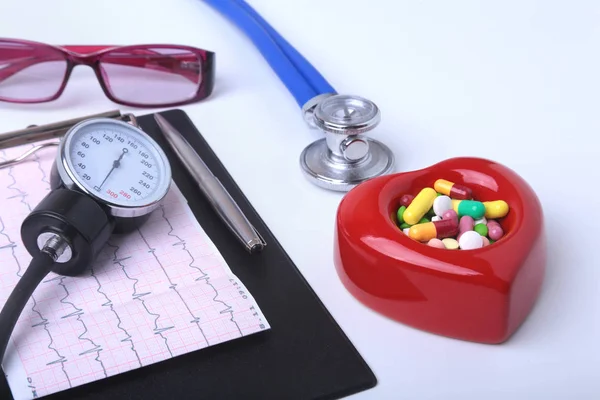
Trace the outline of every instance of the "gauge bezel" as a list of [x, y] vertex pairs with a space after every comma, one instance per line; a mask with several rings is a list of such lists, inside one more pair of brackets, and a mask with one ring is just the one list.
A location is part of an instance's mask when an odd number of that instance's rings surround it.
[[[138, 127], [126, 122], [109, 118], [93, 118], [78, 123], [69, 129], [61, 140], [57, 154], [56, 165], [57, 172], [65, 187], [72, 190], [76, 189], [86, 194], [107, 207], [111, 215], [118, 217], [130, 218], [142, 216], [150, 213], [159, 207], [161, 203], [169, 192], [172, 182], [172, 173], [170, 163], [166, 155], [158, 143], [144, 131]], [[79, 130], [90, 125], [101, 124], [108, 124], [116, 125], [121, 129], [127, 129], [143, 136], [154, 149], [158, 155], [161, 163], [165, 178], [152, 197], [147, 199], [146, 203], [128, 206], [111, 202], [104, 198], [98, 196], [81, 183], [79, 178], [75, 172], [71, 168], [67, 160], [68, 151], [70, 147], [72, 139]]]

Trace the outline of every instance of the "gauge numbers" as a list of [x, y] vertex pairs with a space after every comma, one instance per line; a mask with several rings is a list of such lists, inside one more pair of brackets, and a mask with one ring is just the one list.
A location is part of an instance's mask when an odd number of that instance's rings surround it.
[[143, 133], [134, 128], [108, 122], [102, 122], [85, 126], [73, 133], [66, 144], [65, 153], [67, 164], [79, 186], [83, 186], [86, 191], [105, 202], [125, 206], [138, 206], [153, 203], [163, 196], [170, 179], [170, 171], [162, 153], [157, 148], [157, 144]]

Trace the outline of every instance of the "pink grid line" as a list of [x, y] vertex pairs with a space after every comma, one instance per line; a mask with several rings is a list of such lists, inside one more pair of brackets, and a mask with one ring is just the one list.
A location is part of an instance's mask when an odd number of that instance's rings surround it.
[[[140, 230], [126, 236], [114, 236], [85, 276], [74, 278], [50, 274], [37, 289], [25, 308], [13, 333], [10, 348], [3, 363], [10, 387], [16, 399], [33, 398], [32, 385], [38, 397], [47, 395], [261, 331], [271, 328], [249, 292], [231, 271], [205, 233], [198, 226], [178, 189], [173, 187], [162, 209], [157, 210]], [[17, 166], [0, 170], [0, 306], [4, 304], [14, 286], [32, 259], [21, 244], [20, 223], [49, 191], [49, 172], [56, 150], [48, 149], [30, 161]], [[31, 145], [0, 151], [0, 158], [7, 159], [20, 154]]]

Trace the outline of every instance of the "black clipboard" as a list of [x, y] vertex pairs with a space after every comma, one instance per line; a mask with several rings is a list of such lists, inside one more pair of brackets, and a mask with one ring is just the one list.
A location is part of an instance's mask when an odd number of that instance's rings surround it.
[[[194, 352], [45, 397], [49, 400], [78, 399], [86, 400], [157, 399], [197, 400], [202, 399], [328, 399], [345, 397], [376, 386], [377, 381], [372, 371], [324, 306], [260, 217], [251, 205], [183, 109], [175, 109], [160, 113], [182, 133], [229, 192], [269, 245], [261, 254], [249, 255], [218, 217], [164, 139], [152, 114], [138, 117], [140, 126], [163, 147], [172, 165], [173, 179], [185, 197], [200, 224], [217, 247], [234, 273], [238, 276], [250, 291], [271, 325], [270, 330]], [[4, 375], [0, 373], [0, 399], [13, 400]]]

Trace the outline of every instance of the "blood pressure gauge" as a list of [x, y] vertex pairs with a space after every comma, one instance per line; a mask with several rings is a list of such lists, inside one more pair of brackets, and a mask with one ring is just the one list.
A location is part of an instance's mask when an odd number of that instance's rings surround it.
[[50, 192], [27, 217], [23, 222], [20, 234], [29, 253], [36, 254], [53, 238], [64, 244], [55, 261], [54, 272], [69, 276], [77, 275], [89, 267], [113, 233], [127, 233], [139, 228], [161, 204], [168, 192], [172, 179], [169, 161], [160, 146], [148, 135], [137, 127], [127, 122], [106, 118], [94, 118], [76, 124], [62, 137], [50, 175]]
[[171, 169], [166, 156], [158, 144], [144, 132], [129, 123], [110, 119], [92, 119], [75, 125], [65, 136], [60, 144], [51, 176], [51, 189], [61, 187], [81, 191], [94, 199], [104, 207], [111, 216], [117, 217], [118, 221], [128, 218], [144, 217], [157, 208], [167, 193], [171, 182]]

